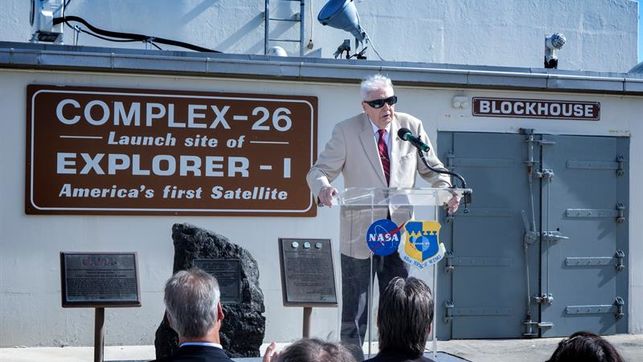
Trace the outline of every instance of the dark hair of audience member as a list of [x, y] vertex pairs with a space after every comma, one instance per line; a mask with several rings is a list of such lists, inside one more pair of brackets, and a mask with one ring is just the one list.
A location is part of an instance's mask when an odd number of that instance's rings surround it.
[[325, 342], [315, 338], [304, 338], [295, 342], [278, 354], [276, 362], [357, 362], [352, 354], [344, 345], [337, 343]]
[[379, 334], [379, 347], [380, 351], [392, 350], [406, 354], [414, 358], [421, 356], [425, 348], [426, 341], [428, 337], [433, 319], [434, 303], [430, 288], [421, 280], [411, 277], [405, 279], [397, 277], [390, 281], [380, 298], [378, 310], [377, 323]]
[[590, 332], [581, 331], [576, 332], [560, 342], [557, 348], [547, 362], [624, 362], [623, 358], [618, 352], [613, 345], [603, 338]]

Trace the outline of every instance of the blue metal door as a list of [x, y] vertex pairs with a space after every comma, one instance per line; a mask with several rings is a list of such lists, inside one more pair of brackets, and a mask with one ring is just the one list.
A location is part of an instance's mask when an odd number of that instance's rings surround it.
[[442, 216], [443, 231], [441, 236], [449, 255], [438, 265], [438, 320], [437, 331], [439, 339], [464, 338], [513, 338], [568, 335], [582, 329], [604, 334], [627, 332], [626, 319], [627, 274], [624, 270], [627, 251], [627, 152], [629, 143], [627, 138], [538, 135], [528, 130], [518, 134], [440, 132], [437, 139], [440, 156], [447, 166], [464, 176], [473, 190], [473, 202], [466, 210], [462, 207], [454, 217]]
[[625, 262], [628, 251], [628, 183], [627, 160], [628, 140], [624, 138], [603, 137], [555, 136], [545, 135], [542, 141], [542, 180], [541, 295], [537, 300], [541, 305], [542, 336], [565, 336], [581, 329], [601, 334], [627, 333], [627, 274]]
[[438, 339], [461, 338], [513, 338], [522, 336], [525, 316], [537, 314], [537, 309], [527, 303], [528, 297], [537, 287], [538, 250], [532, 246], [525, 250], [524, 237], [525, 233], [522, 215], [532, 209], [532, 205], [539, 200], [539, 185], [530, 187], [535, 191], [535, 200], [530, 200], [528, 168], [525, 162], [530, 157], [524, 135], [516, 134], [472, 133], [459, 133], [441, 132], [438, 138], [438, 150], [447, 167], [463, 175], [473, 190], [473, 202], [467, 210], [462, 206], [455, 217], [442, 219], [443, 231], [441, 236], [449, 255], [438, 265]]

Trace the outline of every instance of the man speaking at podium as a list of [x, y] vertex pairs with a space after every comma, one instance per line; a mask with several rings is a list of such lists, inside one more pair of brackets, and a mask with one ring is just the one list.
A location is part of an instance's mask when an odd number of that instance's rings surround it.
[[[413, 116], [395, 111], [397, 101], [391, 80], [383, 75], [375, 74], [364, 80], [360, 88], [363, 112], [336, 125], [330, 139], [307, 175], [308, 185], [321, 206], [331, 206], [333, 198], [339, 191], [330, 184], [339, 174], [343, 175], [345, 187], [382, 188], [414, 188], [417, 173], [434, 187], [451, 187], [449, 176], [433, 172], [423, 164], [414, 145], [401, 139], [397, 131], [404, 127], [421, 140], [429, 149], [425, 157], [431, 167], [438, 169], [445, 169], [436, 155], [425, 132], [421, 121]], [[342, 282], [342, 315], [341, 338], [343, 342], [362, 346], [366, 331], [368, 310], [369, 258], [371, 253], [366, 243], [366, 232], [372, 220], [371, 209], [341, 208], [340, 239]], [[401, 260], [399, 253], [386, 256], [373, 255], [373, 268], [378, 277], [380, 295], [391, 279], [397, 276], [407, 278], [409, 266]], [[385, 208], [377, 210], [374, 220], [389, 218], [398, 225], [412, 217], [409, 209], [389, 210]], [[449, 213], [457, 210], [459, 199], [455, 197], [448, 204]]]

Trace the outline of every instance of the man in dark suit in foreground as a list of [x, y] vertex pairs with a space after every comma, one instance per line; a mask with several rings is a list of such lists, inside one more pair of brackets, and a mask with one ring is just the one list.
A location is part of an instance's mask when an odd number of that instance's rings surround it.
[[404, 279], [400, 277], [393, 278], [385, 289], [384, 293], [380, 296], [377, 319], [377, 323], [379, 334], [379, 354], [366, 361], [381, 362], [433, 362], [433, 360], [423, 356], [427, 339], [430, 333], [433, 319], [434, 303], [430, 288], [421, 280], [411, 277]]
[[222, 321], [224, 317], [220, 300], [220, 292], [218, 284], [215, 278], [202, 270], [196, 268], [185, 271], [180, 271], [173, 275], [166, 283], [164, 300], [166, 307], [166, 314], [171, 327], [176, 331], [179, 337], [179, 347], [175, 354], [167, 359], [158, 360], [158, 362], [215, 362], [232, 361], [226, 354], [221, 346], [219, 333]]

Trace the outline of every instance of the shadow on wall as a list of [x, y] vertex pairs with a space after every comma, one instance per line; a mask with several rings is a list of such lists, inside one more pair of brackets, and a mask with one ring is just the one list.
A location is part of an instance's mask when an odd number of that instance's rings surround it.
[[[219, 0], [204, 0], [199, 4], [185, 14], [181, 18], [181, 23], [189, 23], [200, 15], [204, 12], [210, 7], [216, 3], [221, 1]], [[181, 2], [176, 2], [179, 3]]]
[[[263, 28], [264, 24], [264, 18], [263, 13], [260, 13], [253, 18], [215, 47], [219, 51], [225, 52], [238, 43], [245, 37], [250, 36], [256, 36], [256, 32], [251, 31], [259, 27]], [[260, 41], [255, 42], [252, 46], [243, 53], [253, 54], [258, 53], [263, 55], [263, 35]], [[275, 36], [275, 34], [271, 34], [271, 38]]]

